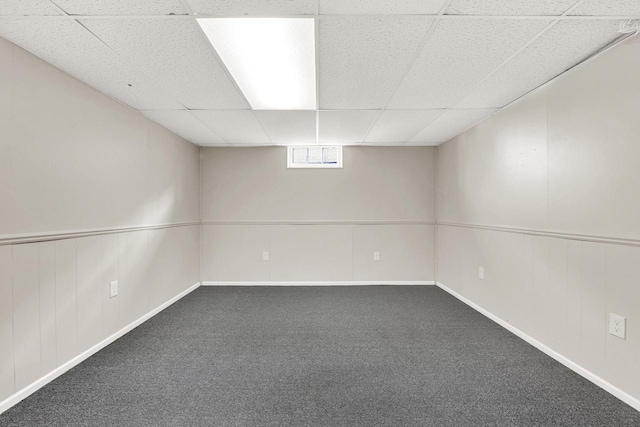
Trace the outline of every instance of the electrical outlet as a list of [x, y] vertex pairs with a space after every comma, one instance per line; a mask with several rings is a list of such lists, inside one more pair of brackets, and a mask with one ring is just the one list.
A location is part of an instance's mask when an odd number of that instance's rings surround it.
[[113, 298], [117, 296], [118, 294], [118, 281], [111, 281], [110, 284], [110, 298]]
[[269, 253], [268, 251], [264, 251], [262, 255], [262, 260], [265, 261], [269, 261]]
[[484, 280], [485, 274], [485, 272], [484, 267], [480, 266], [478, 270], [478, 276], [480, 280]]
[[620, 316], [613, 313], [610, 313], [609, 329], [609, 333], [622, 339], [626, 339], [626, 318]]
[[373, 257], [374, 261], [380, 261], [381, 257], [380, 259], [380, 252], [376, 251], [373, 253]]

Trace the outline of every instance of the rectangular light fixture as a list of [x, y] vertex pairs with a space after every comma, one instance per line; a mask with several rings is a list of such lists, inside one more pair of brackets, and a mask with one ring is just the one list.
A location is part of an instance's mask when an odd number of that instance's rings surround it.
[[253, 108], [257, 110], [316, 110], [315, 22], [314, 18], [203, 18], [197, 20], [199, 24]]

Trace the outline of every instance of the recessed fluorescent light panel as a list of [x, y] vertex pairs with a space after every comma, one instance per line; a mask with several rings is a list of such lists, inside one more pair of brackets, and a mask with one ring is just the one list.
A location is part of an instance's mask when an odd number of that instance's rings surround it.
[[202, 18], [197, 21], [225, 64], [252, 107], [257, 110], [316, 110], [315, 22], [314, 18]]

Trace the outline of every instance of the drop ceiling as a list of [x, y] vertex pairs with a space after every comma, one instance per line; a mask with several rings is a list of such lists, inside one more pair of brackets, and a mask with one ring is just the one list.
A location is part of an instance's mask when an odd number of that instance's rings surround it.
[[[618, 26], [622, 19], [640, 19], [640, 1], [632, 0], [228, 0], [3, 0], [0, 4], [0, 35], [192, 142], [202, 146], [243, 146], [320, 143], [354, 145], [439, 145], [485, 119], [503, 107], [570, 68], [619, 39]], [[316, 20], [317, 111], [259, 111], [252, 108], [196, 21], [196, 17], [307, 17]]]

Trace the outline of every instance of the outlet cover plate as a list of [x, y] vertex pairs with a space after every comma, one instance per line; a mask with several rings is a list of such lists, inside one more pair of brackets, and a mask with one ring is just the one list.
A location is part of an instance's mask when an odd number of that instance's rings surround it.
[[626, 318], [610, 312], [609, 333], [622, 339], [626, 339]]
[[117, 296], [118, 294], [118, 281], [111, 281], [110, 284], [110, 298], [113, 298]]
[[480, 280], [484, 280], [485, 274], [485, 272], [484, 267], [480, 266], [478, 270], [478, 276]]
[[376, 251], [373, 253], [373, 257], [374, 261], [380, 261], [381, 257], [380, 259], [380, 252], [378, 251]]
[[264, 251], [262, 255], [262, 260], [265, 261], [269, 261], [269, 253], [268, 251]]

